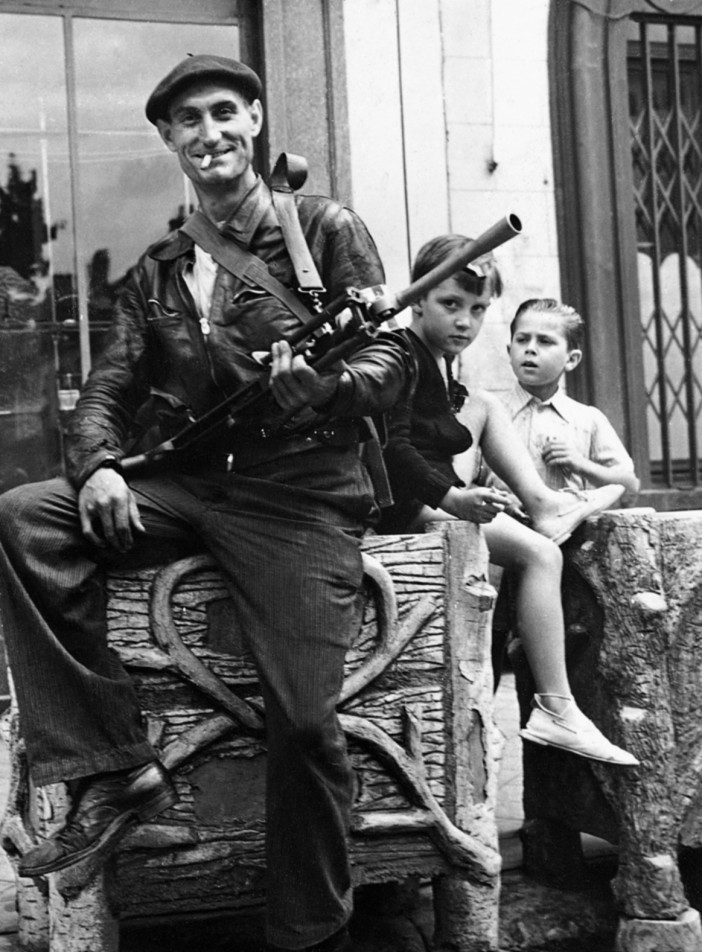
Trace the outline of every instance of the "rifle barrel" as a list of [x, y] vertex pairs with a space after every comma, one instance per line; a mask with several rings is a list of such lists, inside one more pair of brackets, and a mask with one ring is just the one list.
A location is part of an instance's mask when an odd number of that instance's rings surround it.
[[469, 240], [460, 248], [429, 272], [395, 295], [397, 313], [425, 296], [428, 291], [473, 261], [521, 233], [522, 225], [517, 215], [511, 212], [475, 239]]

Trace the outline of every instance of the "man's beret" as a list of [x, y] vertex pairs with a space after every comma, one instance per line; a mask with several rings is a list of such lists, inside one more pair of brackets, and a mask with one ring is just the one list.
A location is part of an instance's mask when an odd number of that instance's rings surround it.
[[158, 119], [167, 119], [170, 104], [174, 97], [189, 85], [207, 79], [220, 79], [240, 90], [251, 101], [260, 98], [262, 89], [260, 78], [253, 70], [241, 62], [216, 55], [201, 54], [188, 56], [174, 67], [158, 84], [148, 99], [146, 106], [146, 115], [151, 123], [156, 124]]

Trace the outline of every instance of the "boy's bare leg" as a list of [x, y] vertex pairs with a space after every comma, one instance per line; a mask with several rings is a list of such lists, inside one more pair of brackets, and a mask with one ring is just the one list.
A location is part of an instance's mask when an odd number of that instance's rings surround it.
[[520, 635], [538, 693], [546, 698], [549, 709], [558, 714], [565, 708], [572, 693], [566, 672], [564, 626], [560, 587], [562, 568], [562, 555], [557, 545], [508, 516], [501, 514], [483, 528], [491, 560], [501, 567], [517, 569], [517, 602], [516, 606]]
[[539, 475], [531, 456], [502, 403], [490, 393], [480, 391], [471, 394], [470, 405], [464, 421], [471, 431], [474, 441], [479, 441], [487, 463], [500, 479], [507, 484], [528, 510], [534, 519], [559, 503], [559, 494], [547, 487]]
[[[571, 694], [565, 663], [564, 626], [560, 587], [562, 567], [562, 555], [557, 545], [505, 514], [498, 514], [493, 521], [482, 526], [489, 552], [491, 562], [505, 568], [514, 568], [518, 571], [517, 590], [517, 612], [520, 634], [538, 693], [549, 697], [549, 707], [558, 714], [565, 707]], [[452, 520], [454, 516], [425, 506], [412, 528], [415, 532], [431, 521]]]
[[[560, 586], [563, 556], [555, 543], [501, 512], [490, 522], [482, 525], [492, 562], [505, 567], [514, 568], [517, 573], [517, 614], [520, 635], [537, 689], [533, 702], [534, 708], [526, 726], [521, 732], [523, 737], [536, 743], [559, 747], [588, 758], [621, 765], [633, 766], [638, 763], [635, 757], [610, 742], [580, 710], [573, 697], [566, 670], [564, 625]], [[408, 531], [421, 531], [427, 523], [456, 518], [441, 510], [424, 507]]]
[[558, 492], [547, 487], [540, 477], [528, 450], [515, 428], [504, 406], [491, 394], [481, 391], [473, 394], [464, 421], [471, 430], [475, 442], [479, 440], [486, 462], [499, 478], [509, 486], [522, 503], [532, 520], [533, 528], [560, 545], [585, 518], [614, 505], [624, 492], [624, 487], [617, 484], [605, 486], [580, 494], [581, 498], [572, 494]]

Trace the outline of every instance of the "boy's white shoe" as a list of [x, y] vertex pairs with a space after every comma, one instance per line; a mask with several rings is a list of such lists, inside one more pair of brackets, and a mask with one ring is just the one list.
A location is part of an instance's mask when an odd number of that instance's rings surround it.
[[609, 484], [592, 490], [584, 490], [575, 492], [564, 491], [559, 494], [563, 496], [563, 501], [557, 512], [533, 523], [533, 529], [559, 545], [567, 540], [578, 526], [587, 518], [612, 507], [621, 497], [625, 491], [625, 487], [618, 484]]
[[640, 762], [631, 754], [607, 740], [597, 727], [580, 710], [572, 698], [562, 713], [556, 714], [545, 707], [540, 700], [538, 695], [534, 695], [533, 708], [526, 727], [520, 731], [521, 737], [541, 745], [556, 747], [590, 759], [623, 766], [636, 766]]

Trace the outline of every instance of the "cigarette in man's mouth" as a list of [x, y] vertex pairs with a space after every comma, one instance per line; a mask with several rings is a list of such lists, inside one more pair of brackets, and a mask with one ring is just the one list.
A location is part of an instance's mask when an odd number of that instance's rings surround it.
[[207, 153], [203, 158], [201, 164], [201, 169], [205, 170], [209, 167], [213, 159], [212, 154]]

